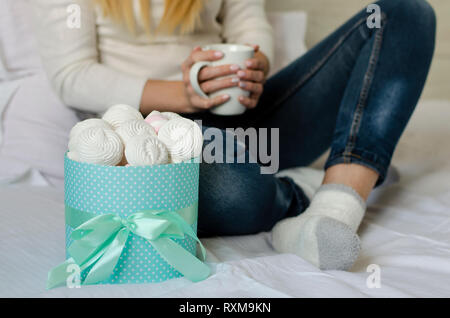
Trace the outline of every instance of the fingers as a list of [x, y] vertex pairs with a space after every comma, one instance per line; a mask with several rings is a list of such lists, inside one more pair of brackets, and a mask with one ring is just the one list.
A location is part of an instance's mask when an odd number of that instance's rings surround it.
[[239, 83], [239, 87], [244, 90], [252, 93], [258, 95], [258, 96], [262, 94], [263, 90], [263, 84], [259, 83], [252, 82], [246, 81], [242, 81], [240, 82]]
[[260, 47], [259, 45], [254, 44], [244, 43], [248, 46], [251, 46], [254, 50], [255, 53], [259, 51]]
[[209, 80], [216, 78], [234, 74], [240, 69], [239, 65], [233, 64], [226, 64], [228, 65], [224, 65], [212, 67], [204, 67], [199, 73], [199, 81], [201, 82]]
[[258, 82], [262, 82], [265, 80], [265, 76], [263, 71], [258, 70], [254, 71], [256, 70], [245, 69], [247, 70], [240, 70], [237, 72], [237, 76], [242, 80], [249, 81]]
[[248, 69], [256, 70], [260, 70], [263, 71], [264, 69], [264, 64], [261, 60], [256, 58], [254, 58], [246, 60], [245, 64]]
[[[242, 90], [250, 92], [250, 97], [243, 96], [239, 97], [240, 104], [248, 108], [255, 108], [263, 91], [263, 83], [265, 79], [264, 70], [264, 64], [259, 58], [252, 58], [245, 62], [247, 69], [242, 69], [237, 65], [231, 64], [212, 67], [212, 66], [204, 67], [199, 73], [198, 77], [202, 91], [208, 95], [215, 92], [228, 88], [239, 86]], [[188, 99], [190, 103], [192, 111], [205, 110], [221, 105], [230, 100], [230, 95], [220, 95], [215, 97], [205, 98], [198, 95], [193, 89], [189, 79], [189, 73], [190, 69], [194, 63], [202, 61], [216, 61], [222, 59], [224, 55], [223, 52], [212, 50], [203, 51], [200, 47], [195, 47], [190, 55], [182, 65], [183, 73], [183, 78]], [[250, 45], [256, 53], [260, 50], [258, 45]]]
[[191, 53], [186, 60], [182, 63], [181, 67], [183, 72], [184, 72], [190, 68], [194, 63], [193, 58], [192, 60], [192, 55], [194, 52], [198, 52], [202, 50], [200, 46], [196, 46], [191, 52]]
[[243, 90], [250, 92], [250, 96], [248, 97], [244, 96], [240, 96], [239, 99], [240, 103], [244, 106], [250, 109], [256, 107], [258, 103], [260, 97], [262, 93], [264, 88], [262, 83], [258, 83], [246, 81], [242, 81], [239, 83], [239, 87]]
[[226, 102], [230, 99], [230, 95], [222, 95], [215, 97], [206, 99], [201, 97], [197, 95], [192, 95], [192, 96], [190, 101], [193, 106], [199, 109], [207, 110], [220, 105]]
[[204, 51], [200, 48], [195, 47], [191, 54], [182, 65], [183, 68], [190, 68], [194, 63], [202, 61], [213, 61], [220, 60], [224, 56], [223, 52], [219, 51], [211, 50]]
[[224, 56], [223, 52], [219, 51], [211, 50], [204, 51], [200, 50], [198, 51], [194, 51], [191, 56], [194, 62], [207, 61], [213, 61], [220, 60]]
[[258, 102], [258, 99], [249, 97], [241, 96], [239, 98], [240, 103], [247, 108], [251, 109], [256, 107]]
[[239, 82], [239, 78], [235, 77], [231, 77], [231, 78], [220, 79], [207, 81], [202, 83], [200, 86], [203, 92], [207, 94], [209, 94], [223, 89], [237, 86]]

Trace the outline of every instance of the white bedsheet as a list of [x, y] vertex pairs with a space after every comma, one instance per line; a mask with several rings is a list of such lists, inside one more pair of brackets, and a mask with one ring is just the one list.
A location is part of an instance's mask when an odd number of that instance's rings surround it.
[[[46, 272], [64, 259], [64, 212], [62, 190], [48, 187], [0, 187], [0, 296], [9, 297], [196, 297], [363, 297], [371, 296], [386, 297], [450, 297], [450, 128], [448, 124], [450, 116], [450, 102], [427, 102], [421, 104], [400, 144], [393, 163], [398, 167], [401, 178], [399, 183], [383, 188], [371, 197], [368, 212], [363, 222], [360, 232], [363, 245], [363, 251], [351, 272], [320, 271], [294, 255], [277, 255], [271, 248], [268, 233], [241, 237], [223, 237], [204, 240], [208, 252], [208, 261], [213, 268], [213, 275], [205, 281], [194, 284], [182, 278], [158, 284], [95, 286], [84, 286], [79, 289], [59, 288], [45, 291]], [[369, 264], [377, 264], [380, 268], [381, 288], [368, 288], [366, 281], [370, 274], [366, 270]]]

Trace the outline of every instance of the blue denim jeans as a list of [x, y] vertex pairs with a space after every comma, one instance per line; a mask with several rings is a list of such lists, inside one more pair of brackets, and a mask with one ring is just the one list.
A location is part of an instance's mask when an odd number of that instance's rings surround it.
[[[369, 167], [379, 174], [378, 186], [383, 182], [397, 143], [415, 108], [424, 86], [434, 52], [436, 20], [432, 7], [425, 0], [381, 0], [375, 3], [381, 7], [381, 28], [369, 28], [366, 22], [370, 14], [364, 9], [301, 57], [267, 80], [258, 107], [239, 116], [217, 116], [207, 112], [191, 115], [191, 119], [201, 119], [204, 126], [214, 127], [221, 129], [237, 127], [279, 128], [279, 169], [309, 165], [331, 147], [331, 152], [324, 168], [343, 163], [355, 163]], [[261, 174], [259, 163], [202, 163], [200, 169], [199, 232], [201, 236], [250, 234], [269, 230], [281, 219], [297, 215], [306, 209], [309, 203], [302, 190], [289, 178], [278, 178], [272, 174]]]

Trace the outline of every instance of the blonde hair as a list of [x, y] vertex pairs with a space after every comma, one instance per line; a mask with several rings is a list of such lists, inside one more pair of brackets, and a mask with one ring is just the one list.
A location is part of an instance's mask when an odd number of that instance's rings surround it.
[[[203, 9], [205, 0], [165, 0], [165, 7], [163, 17], [156, 31], [164, 31], [170, 34], [175, 32], [176, 28], [179, 27], [179, 33], [184, 34], [193, 31], [200, 22], [199, 16], [202, 9]], [[133, 0], [94, 0], [101, 8], [105, 17], [109, 17], [118, 23], [125, 24], [130, 32], [134, 33], [136, 30], [136, 22], [134, 12]], [[140, 13], [140, 17], [148, 34], [152, 34], [151, 25], [151, 18], [150, 14], [151, 6], [151, 0], [139, 0]]]

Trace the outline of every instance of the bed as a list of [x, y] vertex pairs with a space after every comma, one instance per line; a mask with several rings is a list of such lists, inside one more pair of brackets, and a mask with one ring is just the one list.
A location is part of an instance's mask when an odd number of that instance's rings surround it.
[[[207, 260], [214, 273], [207, 280], [194, 284], [182, 278], [157, 284], [96, 286], [84, 286], [79, 289], [58, 288], [51, 290], [44, 290], [48, 269], [64, 260], [64, 216], [63, 193], [61, 187], [19, 185], [0, 188], [0, 296], [7, 297], [446, 297], [450, 296], [450, 164], [450, 127], [447, 122], [450, 117], [450, 102], [429, 101], [421, 103], [406, 133], [402, 139], [393, 161], [399, 172], [400, 180], [377, 190], [370, 198], [368, 211], [359, 233], [362, 240], [363, 250], [357, 262], [350, 272], [330, 271], [320, 271], [297, 256], [286, 254], [282, 255], [275, 253], [270, 244], [270, 233], [236, 237], [220, 237], [203, 240], [208, 252]], [[320, 160], [314, 165], [321, 165]]]
[[[320, 271], [299, 257], [287, 254], [276, 254], [270, 243], [270, 233], [247, 236], [210, 238], [203, 241], [207, 249], [207, 261], [212, 269], [212, 275], [204, 281], [195, 284], [180, 278], [157, 284], [94, 286], [83, 286], [78, 289], [60, 288], [45, 290], [47, 271], [65, 258], [64, 227], [64, 195], [61, 179], [56, 176], [62, 169], [62, 154], [55, 154], [56, 162], [41, 164], [40, 155], [46, 153], [45, 143], [37, 142], [35, 156], [20, 158], [18, 153], [10, 155], [0, 151], [0, 297], [450, 297], [450, 160], [450, 100], [422, 100], [392, 160], [400, 178], [393, 178], [371, 195], [366, 216], [359, 231], [363, 247], [360, 257], [350, 272]], [[6, 132], [3, 136], [3, 146], [19, 146], [8, 136], [8, 125], [28, 125], [26, 131], [42, 126], [42, 122], [53, 118], [35, 117], [25, 123], [25, 114], [42, 115], [34, 112], [32, 108], [14, 112], [12, 105], [24, 106], [24, 98], [32, 92], [33, 102], [52, 105], [52, 116], [64, 116], [66, 124], [77, 118], [59, 104], [46, 85], [37, 60], [31, 60], [13, 52], [3, 51], [0, 57], [0, 110], [5, 109], [3, 121]], [[60, 131], [71, 127], [48, 127], [53, 144], [65, 144], [67, 135]], [[0, 2], [0, 21], [9, 20], [3, 6], [9, 3], [18, 12], [21, 1]], [[10, 47], [16, 36], [0, 32], [0, 48]], [[21, 41], [21, 51], [29, 52], [28, 41]], [[319, 169], [325, 160], [323, 156], [312, 166]], [[21, 59], [29, 64], [15, 67], [14, 63]], [[24, 32], [20, 28], [13, 32]], [[38, 134], [37, 140], [44, 138]]]

